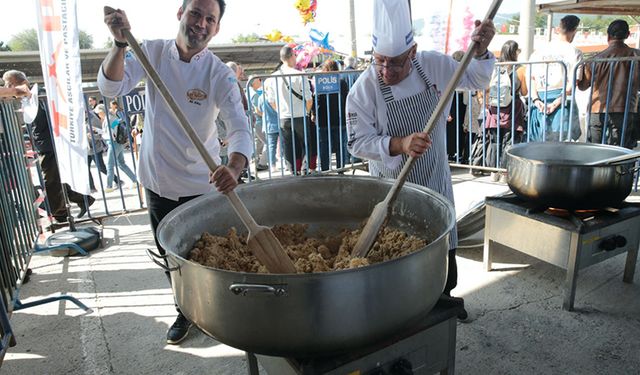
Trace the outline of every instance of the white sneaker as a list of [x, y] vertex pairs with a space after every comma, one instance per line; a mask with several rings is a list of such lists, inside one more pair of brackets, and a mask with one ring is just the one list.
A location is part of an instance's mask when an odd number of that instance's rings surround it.
[[105, 193], [109, 193], [114, 191], [118, 188], [114, 187], [106, 187], [105, 189]]
[[500, 177], [499, 182], [502, 183], [507, 184], [508, 182], [508, 177], [507, 173], [503, 172], [501, 174], [500, 172]]

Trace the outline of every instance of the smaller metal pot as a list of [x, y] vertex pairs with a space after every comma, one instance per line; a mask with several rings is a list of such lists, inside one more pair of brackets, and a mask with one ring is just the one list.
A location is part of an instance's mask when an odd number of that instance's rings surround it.
[[596, 144], [563, 142], [549, 142], [541, 143], [536, 142], [515, 145], [506, 152], [507, 181], [510, 189], [521, 198], [534, 201], [542, 206], [570, 209], [590, 209], [618, 205], [630, 194], [633, 182], [634, 160], [618, 164], [589, 166], [585, 164], [633, 152], [623, 147]]

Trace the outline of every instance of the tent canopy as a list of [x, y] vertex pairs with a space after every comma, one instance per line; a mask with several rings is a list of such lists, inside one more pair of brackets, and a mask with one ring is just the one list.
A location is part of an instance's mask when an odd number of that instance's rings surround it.
[[623, 15], [640, 16], [640, 1], [636, 0], [538, 0], [536, 3], [538, 11], [548, 13], [595, 14], [618, 15]]

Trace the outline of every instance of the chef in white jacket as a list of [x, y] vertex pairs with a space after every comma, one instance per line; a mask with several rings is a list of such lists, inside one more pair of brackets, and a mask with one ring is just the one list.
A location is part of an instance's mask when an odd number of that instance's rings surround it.
[[[211, 175], [207, 165], [175, 118], [169, 106], [164, 102], [155, 86], [148, 82], [145, 89], [145, 128], [140, 152], [139, 177], [145, 189], [149, 218], [158, 250], [163, 256], [166, 252], [157, 241], [156, 230], [159, 223], [170, 211], [199, 196], [211, 192], [214, 184], [218, 191], [226, 193], [234, 189], [241, 172], [252, 154], [252, 141], [248, 119], [244, 110], [236, 77], [232, 70], [208, 49], [209, 41], [220, 31], [220, 22], [225, 10], [226, 4], [224, 0], [184, 0], [178, 11], [179, 29], [175, 39], [143, 41], [140, 46], [186, 117], [194, 131], [216, 163], [220, 163], [219, 153], [220, 145], [215, 121], [219, 116], [226, 125], [229, 157], [227, 165], [218, 167]], [[104, 21], [112, 34], [114, 45], [104, 61], [98, 73], [98, 86], [103, 96], [112, 98], [126, 94], [136, 86], [146, 75], [141, 63], [129, 52], [123, 30], [130, 29], [129, 21], [124, 11], [119, 9], [105, 16]], [[167, 332], [167, 344], [178, 344], [187, 337], [192, 324], [182, 313], [176, 304], [179, 316]], [[170, 272], [166, 271], [167, 277], [171, 278]]]
[[[409, 156], [418, 157], [410, 174], [407, 181], [430, 188], [442, 194], [453, 203], [453, 192], [445, 142], [446, 112], [440, 117], [430, 134], [422, 132], [458, 65], [454, 59], [446, 55], [430, 51], [418, 51], [413, 37], [408, 0], [374, 0], [373, 43], [372, 65], [363, 72], [350, 91], [347, 100], [347, 127], [349, 136], [348, 145], [349, 151], [357, 157], [369, 159], [369, 171], [372, 176], [396, 179]], [[460, 80], [459, 88], [479, 90], [488, 88], [496, 57], [486, 49], [496, 32], [492, 21], [477, 22], [472, 38], [477, 44], [475, 56]], [[455, 259], [455, 250], [457, 246], [457, 235], [455, 227], [450, 238], [449, 271], [444, 292], [448, 297], [457, 283], [457, 269]], [[459, 317], [466, 319], [466, 312]]]

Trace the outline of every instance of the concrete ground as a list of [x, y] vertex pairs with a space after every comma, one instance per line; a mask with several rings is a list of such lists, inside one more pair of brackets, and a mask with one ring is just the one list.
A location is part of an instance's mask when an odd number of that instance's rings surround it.
[[[11, 321], [18, 345], [9, 349], [0, 370], [4, 374], [247, 374], [247, 367], [243, 352], [221, 344], [194, 329], [180, 346], [172, 346], [165, 343], [166, 330], [175, 318], [172, 294], [163, 272], [146, 257], [145, 249], [154, 246], [146, 212], [137, 212], [105, 221], [103, 229], [104, 246], [87, 257], [53, 257], [45, 255], [34, 256], [30, 264], [32, 280], [20, 289], [23, 303], [62, 294], [74, 295], [94, 310], [87, 314], [69, 302], [57, 302], [14, 312]], [[640, 374], [640, 276], [636, 273], [633, 284], [622, 283], [625, 255], [620, 255], [586, 269], [579, 274], [574, 313], [561, 310], [564, 291], [565, 271], [509, 249], [498, 249], [494, 265], [499, 271], [485, 272], [482, 267], [482, 249], [480, 232], [467, 248], [458, 250], [459, 283], [453, 294], [464, 297], [471, 322], [458, 324], [456, 355], [457, 374]], [[504, 185], [490, 181], [488, 177], [476, 179], [465, 173], [458, 173], [453, 177], [458, 211], [462, 212], [483, 197], [505, 191]]]

